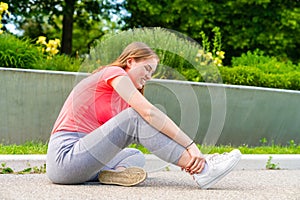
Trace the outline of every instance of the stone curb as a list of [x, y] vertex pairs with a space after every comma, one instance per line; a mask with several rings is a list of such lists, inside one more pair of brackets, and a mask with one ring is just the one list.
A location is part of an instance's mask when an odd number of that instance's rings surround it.
[[[266, 169], [266, 165], [268, 160], [272, 157], [270, 162], [281, 169], [288, 170], [293, 170], [300, 169], [300, 154], [250, 154], [244, 154], [242, 158], [238, 165], [236, 166], [235, 170], [261, 170]], [[15, 171], [20, 171], [30, 167], [39, 167], [44, 165], [46, 160], [46, 155], [0, 155], [0, 164], [5, 164], [5, 166], [11, 168]], [[180, 170], [180, 168], [174, 165], [161, 160], [153, 154], [146, 155], [146, 163], [145, 168], [148, 172], [165, 171], [173, 171]]]

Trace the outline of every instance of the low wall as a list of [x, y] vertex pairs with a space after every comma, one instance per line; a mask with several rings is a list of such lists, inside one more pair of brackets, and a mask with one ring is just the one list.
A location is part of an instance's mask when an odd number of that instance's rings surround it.
[[[241, 86], [234, 86], [218, 84], [212, 84], [164, 80], [152, 80], [146, 83], [145, 96], [154, 104], [169, 115], [177, 124], [199, 143], [216, 144], [228, 144], [239, 145], [243, 144], [258, 145], [260, 139], [264, 138], [277, 144], [284, 144], [293, 139], [296, 143], [300, 143], [300, 123], [298, 123], [300, 119], [300, 92], [296, 91], [281, 90]], [[48, 141], [52, 127], [67, 96], [76, 83], [89, 74], [82, 73], [62, 72], [37, 70], [10, 69], [0, 68], [0, 133], [1, 143], [21, 143], [34, 140]]]
[[145, 91], [145, 96], [154, 104], [155, 104], [163, 110], [184, 130], [199, 143], [211, 144], [256, 145], [261, 145], [260, 140], [266, 138], [269, 145], [270, 143], [287, 145], [290, 140], [294, 140], [297, 145], [300, 141], [300, 92], [296, 91], [255, 87], [190, 82], [166, 80], [155, 80], [148, 82]]
[[38, 70], [14, 69], [0, 68], [0, 91], [1, 95], [0, 102], [0, 135], [1, 143], [8, 144], [14, 143], [18, 144], [27, 141], [48, 141], [52, 127], [67, 96], [78, 80], [79, 80], [88, 75], [83, 73], [62, 72]]

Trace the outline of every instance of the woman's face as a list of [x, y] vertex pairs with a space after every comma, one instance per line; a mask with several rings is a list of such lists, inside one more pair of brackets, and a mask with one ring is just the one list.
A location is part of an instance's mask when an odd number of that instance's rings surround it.
[[152, 75], [155, 71], [158, 63], [158, 60], [155, 58], [153, 58], [142, 60], [138, 62], [136, 62], [136, 60], [132, 58], [129, 58], [127, 61], [127, 66], [126, 70], [129, 76], [137, 89], [142, 89], [146, 82], [146, 81], [151, 79]]

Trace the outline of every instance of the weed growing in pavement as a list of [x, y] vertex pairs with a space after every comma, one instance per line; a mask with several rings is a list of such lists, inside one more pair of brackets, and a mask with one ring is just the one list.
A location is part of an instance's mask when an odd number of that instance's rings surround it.
[[46, 173], [46, 164], [43, 165], [39, 167], [36, 166], [30, 167], [30, 164], [28, 164], [29, 167], [24, 169], [20, 171], [15, 172], [12, 168], [6, 166], [6, 163], [1, 163], [0, 174], [41, 174]]
[[4, 174], [13, 173], [13, 170], [11, 168], [7, 167], [6, 168], [6, 163], [1, 163], [0, 174]]
[[272, 156], [269, 156], [269, 158], [266, 164], [266, 169], [277, 170], [281, 169], [280, 168], [278, 164], [272, 163]]

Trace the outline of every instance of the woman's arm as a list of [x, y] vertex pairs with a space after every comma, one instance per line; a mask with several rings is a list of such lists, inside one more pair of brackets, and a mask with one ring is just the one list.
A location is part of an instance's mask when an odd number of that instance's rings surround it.
[[134, 109], [141, 115], [141, 117], [154, 127], [161, 132], [165, 134], [178, 143], [184, 147], [188, 146], [192, 141], [173, 121], [165, 114], [153, 105], [137, 90], [132, 82], [129, 77], [125, 76], [119, 76], [109, 81], [112, 86], [121, 97]]
[[128, 76], [119, 76], [111, 80], [111, 85], [122, 98], [134, 109], [151, 125], [184, 147], [188, 147], [186, 149], [185, 156], [182, 156], [178, 164], [184, 169], [191, 174], [200, 173], [204, 167], [205, 161], [203, 156], [198, 148], [195, 143], [191, 144], [192, 140], [166, 115], [148, 101], [135, 87], [131, 80]]

